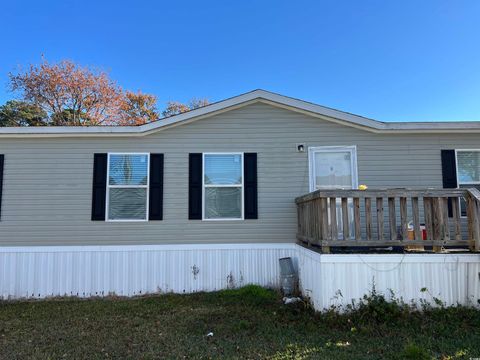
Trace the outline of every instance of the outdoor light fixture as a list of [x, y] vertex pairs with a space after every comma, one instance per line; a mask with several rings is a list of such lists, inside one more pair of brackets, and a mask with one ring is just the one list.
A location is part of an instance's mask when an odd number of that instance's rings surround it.
[[305, 152], [305, 144], [297, 144], [297, 152], [301, 152], [301, 153]]

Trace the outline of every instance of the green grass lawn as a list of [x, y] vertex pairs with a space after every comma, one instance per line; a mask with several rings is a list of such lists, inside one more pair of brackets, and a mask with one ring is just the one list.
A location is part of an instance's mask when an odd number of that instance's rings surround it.
[[[294, 359], [325, 358], [329, 359], [440, 358], [448, 359], [480, 357], [480, 311], [466, 308], [430, 309], [422, 314], [408, 311], [398, 306], [375, 301], [348, 315], [339, 315], [334, 313], [316, 314], [305, 304], [283, 305], [278, 293], [251, 286], [243, 289], [187, 295], [162, 295], [131, 299], [104, 299], [84, 300], [66, 299], [39, 301], [0, 303], [0, 359], [17, 358], [68, 358], [255, 358]], [[213, 331], [212, 337], [206, 335]]]

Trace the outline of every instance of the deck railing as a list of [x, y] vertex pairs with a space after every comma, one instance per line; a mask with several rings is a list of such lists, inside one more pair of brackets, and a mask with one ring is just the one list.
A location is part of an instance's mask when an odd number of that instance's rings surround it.
[[432, 246], [434, 251], [438, 251], [447, 246], [467, 246], [472, 250], [480, 251], [480, 191], [476, 189], [448, 189], [424, 190], [402, 189], [385, 189], [381, 190], [319, 190], [297, 198], [298, 224], [297, 239], [308, 244], [321, 246], [324, 251], [330, 251], [329, 246], [352, 247], [362, 246], [371, 247], [401, 246], [413, 248], [417, 247]]

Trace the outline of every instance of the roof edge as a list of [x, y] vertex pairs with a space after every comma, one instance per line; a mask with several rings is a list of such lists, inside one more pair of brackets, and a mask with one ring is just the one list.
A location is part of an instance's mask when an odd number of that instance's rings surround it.
[[75, 127], [71, 126], [21, 127], [0, 127], [0, 137], [27, 137], [31, 136], [46, 137], [97, 136], [140, 136], [181, 124], [187, 123], [257, 102], [262, 102], [311, 115], [330, 121], [378, 133], [399, 133], [480, 132], [480, 121], [444, 122], [383, 122], [319, 105], [302, 100], [259, 89], [241, 94], [188, 112], [165, 118], [140, 126], [97, 126]]

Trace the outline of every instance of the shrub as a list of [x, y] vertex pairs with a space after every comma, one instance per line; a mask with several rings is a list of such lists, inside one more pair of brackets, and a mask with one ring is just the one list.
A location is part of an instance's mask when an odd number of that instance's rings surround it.
[[352, 318], [356, 318], [364, 323], [388, 323], [395, 322], [400, 319], [403, 318], [411, 312], [412, 308], [396, 298], [392, 291], [390, 300], [386, 299], [385, 295], [377, 292], [374, 285], [370, 293], [364, 295], [362, 299], [357, 303], [354, 303], [348, 307], [347, 311]]

